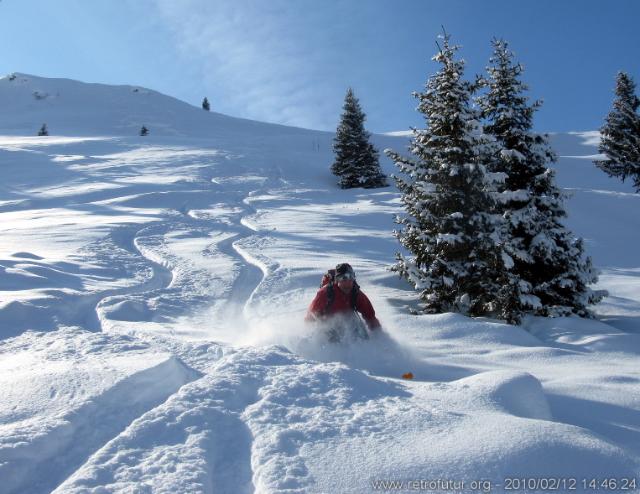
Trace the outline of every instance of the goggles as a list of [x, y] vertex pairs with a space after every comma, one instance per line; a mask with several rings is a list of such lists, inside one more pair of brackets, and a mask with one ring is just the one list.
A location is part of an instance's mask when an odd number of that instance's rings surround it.
[[354, 273], [350, 272], [345, 272], [345, 273], [337, 275], [336, 276], [336, 281], [349, 280], [353, 280], [356, 278], [355, 277]]

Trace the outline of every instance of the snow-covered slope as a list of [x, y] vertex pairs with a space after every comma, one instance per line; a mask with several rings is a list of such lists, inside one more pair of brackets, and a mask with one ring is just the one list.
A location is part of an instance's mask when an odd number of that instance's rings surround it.
[[[134, 86], [113, 86], [101, 84], [90, 84], [67, 79], [44, 78], [26, 74], [14, 73], [0, 78], [0, 107], [4, 109], [0, 120], [0, 134], [35, 135], [43, 123], [47, 124], [51, 134], [80, 136], [115, 135], [137, 135], [143, 125], [149, 128], [152, 135], [194, 137], [212, 137], [214, 133], [227, 135], [245, 132], [257, 132], [270, 134], [286, 132], [287, 127], [231, 117], [214, 112], [207, 112], [176, 99], [146, 88]], [[296, 129], [304, 133], [309, 131]]]
[[[0, 474], [1, 492], [369, 492], [391, 486], [377, 481], [428, 481], [450, 481], [466, 492], [501, 492], [518, 485], [507, 478], [560, 478], [559, 491], [592, 492], [591, 478], [635, 479], [640, 488], [640, 263], [637, 256], [640, 196], [596, 169], [590, 161], [597, 148], [597, 133], [554, 135], [559, 183], [570, 192], [568, 224], [582, 237], [602, 273], [600, 285], [612, 294], [597, 307], [598, 321], [530, 319], [521, 327], [456, 315], [410, 316], [415, 300], [410, 288], [386, 270], [399, 246], [391, 234], [400, 204], [396, 189], [337, 190], [329, 173], [332, 134], [241, 120], [206, 112], [143, 88], [104, 86], [18, 75], [0, 81], [0, 243]], [[324, 270], [344, 260], [352, 263], [385, 328], [371, 340], [343, 347], [325, 344], [301, 319]], [[377, 147], [405, 148], [406, 137], [374, 136]], [[45, 121], [52, 136], [32, 136]], [[152, 130], [147, 138], [135, 135], [142, 123]], [[422, 484], [424, 491], [436, 491], [436, 484]], [[416, 377], [411, 382], [400, 378], [408, 371]]]

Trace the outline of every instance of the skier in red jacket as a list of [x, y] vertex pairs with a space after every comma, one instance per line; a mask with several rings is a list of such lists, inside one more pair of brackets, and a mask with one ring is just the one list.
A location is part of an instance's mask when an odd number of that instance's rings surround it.
[[336, 266], [335, 273], [329, 272], [323, 279], [323, 285], [317, 293], [308, 310], [304, 321], [308, 322], [327, 319], [335, 315], [354, 315], [356, 311], [361, 314], [369, 330], [373, 331], [382, 327], [375, 315], [375, 311], [369, 299], [360, 289], [355, 280], [355, 273], [351, 266], [345, 262]]

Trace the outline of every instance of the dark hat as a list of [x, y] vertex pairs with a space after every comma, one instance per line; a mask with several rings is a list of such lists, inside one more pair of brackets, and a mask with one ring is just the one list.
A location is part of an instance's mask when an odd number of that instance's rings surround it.
[[355, 274], [353, 268], [347, 263], [342, 263], [337, 265], [335, 269], [336, 273], [336, 277], [339, 277], [347, 273], [351, 274], [352, 277], [355, 278]]

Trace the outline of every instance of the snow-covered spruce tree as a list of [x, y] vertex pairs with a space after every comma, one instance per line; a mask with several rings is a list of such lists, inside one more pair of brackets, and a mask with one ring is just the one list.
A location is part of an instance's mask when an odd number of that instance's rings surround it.
[[530, 104], [525, 94], [527, 87], [520, 79], [523, 69], [522, 65], [513, 61], [513, 54], [504, 40], [493, 39], [494, 53], [487, 68], [488, 77], [481, 82], [486, 91], [477, 99], [485, 121], [484, 132], [495, 139], [498, 150], [489, 166], [491, 171], [504, 174], [505, 178], [497, 193], [497, 209], [504, 219], [502, 236], [505, 250], [513, 263], [508, 272], [509, 300], [508, 304], [512, 319], [517, 320], [525, 313], [544, 316], [591, 315], [586, 306], [599, 302], [604, 293], [590, 290], [589, 285], [597, 281], [597, 274], [585, 253], [583, 243], [561, 224], [561, 219], [566, 216], [563, 204], [565, 196], [555, 184], [554, 172], [546, 166], [557, 159], [549, 145], [547, 136], [532, 132], [533, 115], [541, 103], [536, 101]]
[[638, 112], [640, 100], [635, 93], [635, 83], [629, 75], [623, 72], [619, 72], [616, 79], [615, 98], [612, 109], [606, 118], [605, 123], [601, 129], [601, 142], [598, 150], [608, 158], [594, 163], [609, 175], [619, 177], [623, 182], [628, 176], [632, 179], [636, 192], [640, 192], [640, 116]]
[[485, 315], [508, 319], [503, 307], [500, 289], [504, 282], [505, 263], [510, 261], [503, 256], [496, 233], [499, 228], [500, 217], [492, 214], [493, 204], [494, 177], [487, 173], [480, 159], [488, 153], [489, 144], [479, 130], [478, 114], [471, 106], [471, 83], [463, 81], [464, 61], [454, 59], [458, 48], [449, 44], [450, 35], [444, 34], [442, 49], [432, 58], [442, 66], [439, 71], [428, 79], [425, 92], [413, 94], [419, 99], [418, 109], [424, 116], [427, 124], [424, 130], [414, 129], [410, 149], [414, 157], [404, 157], [391, 150], [385, 150], [386, 154], [395, 161], [402, 174], [394, 177], [402, 194], [401, 199], [407, 214], [395, 219], [402, 228], [394, 232], [401, 244], [412, 254], [409, 258], [398, 252], [397, 262], [391, 269], [407, 279], [418, 291], [426, 314], [453, 311], [475, 316]]
[[206, 111], [210, 111], [210, 104], [206, 96], [203, 100], [202, 103], [202, 109]]
[[346, 94], [340, 123], [337, 129], [333, 147], [335, 155], [335, 160], [330, 169], [336, 176], [340, 177], [339, 184], [342, 188], [352, 188], [357, 187], [372, 188], [383, 187], [387, 185], [386, 178], [380, 168], [377, 149], [369, 142], [370, 135], [364, 128], [365, 115], [361, 108], [357, 98], [353, 95], [353, 90], [349, 88]]

